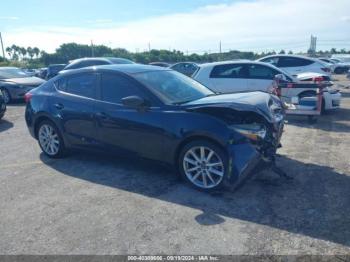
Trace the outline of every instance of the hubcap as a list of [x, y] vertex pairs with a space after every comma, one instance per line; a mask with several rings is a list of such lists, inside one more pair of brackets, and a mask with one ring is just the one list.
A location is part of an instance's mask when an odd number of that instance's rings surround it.
[[45, 124], [40, 127], [38, 135], [39, 137], [39, 142], [42, 148], [45, 152], [46, 153], [50, 155], [55, 155], [58, 153], [60, 144], [58, 136], [53, 127], [49, 125]]
[[222, 160], [216, 152], [211, 149], [207, 147], [202, 146], [200, 147], [194, 147], [188, 150], [184, 156], [183, 163], [184, 172], [189, 180], [195, 185], [201, 188], [207, 189], [212, 188], [218, 185], [222, 180], [225, 172], [224, 165]]

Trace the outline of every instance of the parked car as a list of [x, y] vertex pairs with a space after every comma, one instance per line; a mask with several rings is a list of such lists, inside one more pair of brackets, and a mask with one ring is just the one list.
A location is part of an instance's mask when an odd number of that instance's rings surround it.
[[25, 94], [32, 89], [37, 87], [46, 81], [39, 78], [35, 77], [28, 76], [24, 71], [18, 68], [12, 67], [0, 67], [0, 90], [2, 91], [3, 97], [6, 103], [10, 102], [13, 99], [23, 99]]
[[167, 163], [176, 167], [187, 182], [198, 189], [213, 190], [229, 184], [234, 187], [243, 182], [245, 177], [259, 164], [272, 162], [282, 134], [284, 118], [282, 106], [278, 98], [262, 92], [218, 95], [194, 80], [172, 70], [159, 67], [140, 65], [109, 65], [70, 71], [61, 74], [40, 87], [26, 94], [27, 107], [26, 105], [25, 119], [31, 135], [37, 140], [43, 152], [50, 158], [62, 157], [67, 150], [73, 148], [95, 148], [102, 149], [106, 152], [117, 152], [126, 155], [134, 155]]
[[78, 69], [91, 66], [105, 65], [116, 64], [134, 64], [134, 62], [130, 60], [122, 58], [104, 57], [97, 57], [93, 58], [83, 58], [74, 60], [69, 63], [62, 71], [70, 70], [74, 69]]
[[36, 74], [35, 76], [40, 78], [42, 79], [46, 79], [47, 72], [47, 68], [46, 67], [44, 68], [40, 68]]
[[66, 67], [66, 64], [52, 64], [48, 66], [45, 78], [46, 80], [50, 79], [54, 77], [62, 70]]
[[[224, 93], [232, 93], [252, 91], [260, 91], [272, 93], [274, 92], [273, 79], [274, 81], [275, 76], [280, 74], [284, 76], [285, 80], [291, 83], [298, 83], [304, 81], [309, 81], [316, 77], [322, 77], [322, 74], [314, 73], [304, 73], [294, 77], [283, 70], [268, 63], [242, 60], [240, 61], [229, 61], [203, 64], [198, 66], [198, 70], [194, 73], [193, 78], [202, 84], [208, 87], [215, 92]], [[284, 88], [282, 91], [282, 96], [285, 101], [291, 102], [293, 96], [301, 98], [316, 95], [316, 90], [311, 90], [307, 88]], [[324, 94], [324, 110], [339, 108], [341, 96], [340, 92], [329, 87]], [[324, 80], [329, 82], [330, 78], [326, 75]]]
[[170, 67], [170, 64], [163, 62], [151, 62], [153, 63], [149, 63], [149, 65], [155, 66], [166, 67], [164, 68]]
[[190, 62], [179, 62], [181, 63], [177, 63], [169, 67], [171, 68], [171, 69], [181, 73], [185, 75], [190, 77], [198, 70], [198, 66], [196, 63]]
[[338, 74], [342, 74], [347, 72], [350, 68], [350, 64], [348, 65], [344, 63], [340, 62], [335, 62], [335, 61], [328, 58], [326, 58], [320, 57], [322, 58], [318, 58], [322, 61], [329, 64], [333, 73]]
[[303, 56], [293, 55], [271, 55], [259, 59], [256, 61], [262, 62], [269, 63], [277, 67], [282, 69], [292, 75], [295, 76], [300, 73], [307, 72], [314, 72], [316, 73], [327, 74], [330, 78], [331, 74], [331, 70], [330, 66], [326, 64], [319, 60], [312, 58]]
[[29, 76], [35, 76], [35, 75], [37, 72], [37, 70], [35, 69], [23, 68], [25, 69], [21, 69]]
[[2, 93], [0, 89], [0, 120], [2, 119], [6, 111], [6, 104]]

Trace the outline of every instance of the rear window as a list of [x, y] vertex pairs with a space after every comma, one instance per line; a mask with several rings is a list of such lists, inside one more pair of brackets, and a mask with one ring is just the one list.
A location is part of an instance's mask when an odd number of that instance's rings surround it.
[[224, 65], [218, 65], [214, 67], [210, 75], [210, 78], [247, 78], [248, 76], [246, 68], [244, 64], [226, 64]]
[[314, 61], [306, 59], [301, 58], [289, 57], [281, 57], [279, 58], [278, 67], [297, 67], [310, 65], [314, 63]]

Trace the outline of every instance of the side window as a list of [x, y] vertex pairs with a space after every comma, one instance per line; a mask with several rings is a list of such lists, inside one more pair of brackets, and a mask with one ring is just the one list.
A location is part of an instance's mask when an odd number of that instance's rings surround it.
[[266, 66], [253, 64], [254, 65], [249, 65], [248, 70], [249, 74], [249, 78], [254, 79], [264, 79], [271, 80], [275, 77], [274, 76], [278, 74], [279, 73], [275, 70]]
[[72, 94], [90, 98], [94, 98], [95, 96], [96, 84], [96, 75], [92, 74], [81, 74], [73, 76], [72, 76], [67, 79], [66, 86], [66, 92]]
[[121, 99], [130, 96], [134, 96], [136, 95], [144, 98], [144, 96], [134, 82], [133, 82], [125, 77], [115, 74], [110, 74], [104, 73], [101, 77], [101, 90], [102, 100], [108, 102], [122, 104]]
[[271, 64], [275, 66], [277, 66], [279, 59], [278, 57], [268, 57], [270, 58], [266, 58], [260, 61]]
[[61, 78], [57, 80], [54, 83], [55, 86], [57, 90], [63, 91], [66, 92], [66, 85], [67, 81], [66, 78]]
[[246, 68], [247, 67], [243, 64], [227, 64], [223, 65], [218, 65], [214, 67], [210, 75], [210, 78], [247, 78], [248, 76]]
[[278, 67], [295, 67], [306, 66], [312, 64], [313, 62], [312, 60], [302, 59], [304, 58], [288, 57], [283, 57], [279, 59]]

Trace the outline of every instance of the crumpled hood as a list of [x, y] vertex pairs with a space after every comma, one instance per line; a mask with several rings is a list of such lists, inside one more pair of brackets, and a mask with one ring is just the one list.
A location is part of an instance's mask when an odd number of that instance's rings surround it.
[[4, 79], [0, 79], [0, 83], [1, 82], [12, 84], [15, 84], [25, 86], [31, 86], [36, 87], [40, 85], [46, 81], [37, 77], [24, 77], [22, 78], [16, 78]]
[[188, 110], [207, 107], [221, 107], [230, 108], [237, 111], [249, 111], [257, 113], [262, 115], [270, 122], [272, 122], [272, 117], [271, 112], [269, 108], [269, 103], [272, 98], [270, 94], [262, 92], [244, 92], [246, 93], [222, 94], [218, 95], [210, 96], [187, 103], [183, 105]]

